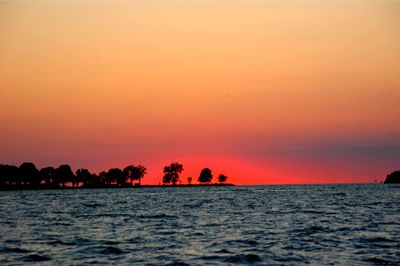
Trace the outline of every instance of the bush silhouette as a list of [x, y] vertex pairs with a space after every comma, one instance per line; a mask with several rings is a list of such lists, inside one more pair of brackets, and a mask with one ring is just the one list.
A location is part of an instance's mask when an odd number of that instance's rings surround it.
[[223, 174], [220, 174], [218, 177], [218, 179], [219, 183], [223, 183], [226, 182], [227, 178], [227, 176]]
[[396, 171], [395, 171], [387, 175], [386, 180], [385, 179], [384, 183], [389, 184], [399, 184], [400, 182], [400, 170]]
[[198, 182], [203, 183], [210, 183], [212, 180], [213, 175], [212, 174], [212, 170], [208, 168], [204, 168], [203, 170], [202, 168], [200, 175], [198, 179]]

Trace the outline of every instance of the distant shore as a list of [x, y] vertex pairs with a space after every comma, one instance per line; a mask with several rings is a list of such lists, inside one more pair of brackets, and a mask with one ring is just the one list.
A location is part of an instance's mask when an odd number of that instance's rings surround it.
[[151, 187], [204, 187], [221, 186], [235, 186], [234, 184], [228, 183], [223, 183], [221, 184], [218, 183], [214, 184], [181, 184], [173, 186], [174, 185], [142, 185], [137, 187], [146, 187], [144, 188]]
[[0, 187], [0, 191], [4, 191], [27, 190], [65, 190], [88, 189], [110, 189], [131, 188], [135, 189], [146, 188], [171, 188], [194, 187], [214, 187], [235, 186], [234, 184], [228, 183], [214, 183], [212, 184], [188, 184], [166, 185], [136, 185], [130, 186], [132, 185], [121, 186], [113, 185], [91, 186], [71, 186], [59, 187], [42, 185], [38, 187], [20, 186], [4, 186]]
[[158, 187], [184, 187], [207, 186], [234, 186], [225, 181], [229, 178], [221, 172], [214, 181], [211, 168], [203, 168], [200, 173], [197, 182], [190, 176], [186, 178], [187, 182], [183, 183], [180, 175], [184, 169], [182, 164], [177, 162], [172, 162], [171, 164], [164, 167], [162, 181], [157, 185], [142, 185], [142, 180], [147, 173], [147, 168], [142, 165], [129, 165], [124, 168], [111, 168], [107, 171], [103, 171], [97, 174], [91, 173], [88, 169], [80, 168], [73, 172], [71, 166], [67, 164], [63, 164], [56, 168], [50, 166], [39, 169], [31, 162], [25, 162], [18, 166], [14, 165], [0, 164], [0, 190], [46, 190], [69, 189], [119, 188]]

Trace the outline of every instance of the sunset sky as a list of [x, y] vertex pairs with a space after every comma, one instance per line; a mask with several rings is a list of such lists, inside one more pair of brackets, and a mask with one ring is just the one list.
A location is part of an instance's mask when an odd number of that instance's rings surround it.
[[228, 181], [240, 184], [318, 183], [370, 182], [383, 180], [387, 173], [400, 168], [400, 2], [356, 1], [219, 1], [88, 1], [0, 2], [0, 163], [17, 164], [30, 160], [39, 167], [69, 163], [73, 169], [84, 167], [96, 172], [130, 164], [143, 164], [149, 169], [143, 183], [156, 184], [161, 180], [163, 166], [174, 160], [184, 164], [183, 180], [190, 176], [197, 178], [202, 167], [211, 167], [215, 174], [224, 173], [229, 177]]

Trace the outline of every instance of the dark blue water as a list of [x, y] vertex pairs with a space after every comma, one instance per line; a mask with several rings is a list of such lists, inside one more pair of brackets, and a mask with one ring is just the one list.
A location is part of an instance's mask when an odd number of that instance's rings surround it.
[[400, 186], [376, 184], [365, 185], [315, 185], [281, 186], [167, 188], [68, 190], [26, 191], [0, 191], [0, 265], [26, 264], [30, 262], [44, 264], [119, 264], [158, 265], [179, 264], [183, 265], [272, 264], [298, 265], [305, 264], [350, 264], [400, 264]]

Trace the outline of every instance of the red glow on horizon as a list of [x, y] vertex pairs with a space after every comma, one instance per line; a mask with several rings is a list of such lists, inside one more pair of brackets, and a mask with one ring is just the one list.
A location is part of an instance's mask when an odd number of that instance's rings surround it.
[[212, 183], [217, 183], [219, 173], [228, 176], [226, 183], [232, 183], [238, 185], [257, 185], [280, 184], [309, 184], [332, 183], [368, 183], [374, 181], [369, 175], [350, 176], [346, 175], [346, 169], [338, 169], [335, 171], [330, 171], [328, 176], [325, 170], [325, 165], [321, 164], [317, 170], [310, 169], [311, 162], [301, 161], [295, 162], [275, 159], [271, 158], [268, 162], [261, 162], [256, 160], [250, 161], [243, 158], [239, 158], [216, 156], [177, 156], [180, 160], [174, 159], [163, 159], [146, 164], [149, 173], [142, 179], [142, 184], [147, 184], [154, 185], [161, 184], [163, 173], [163, 167], [169, 164], [173, 161], [177, 161], [183, 164], [184, 170], [180, 176], [181, 184], [187, 184], [187, 178], [192, 176], [192, 184], [198, 184], [197, 180], [201, 170], [207, 167], [211, 169], [213, 174], [213, 179]]

